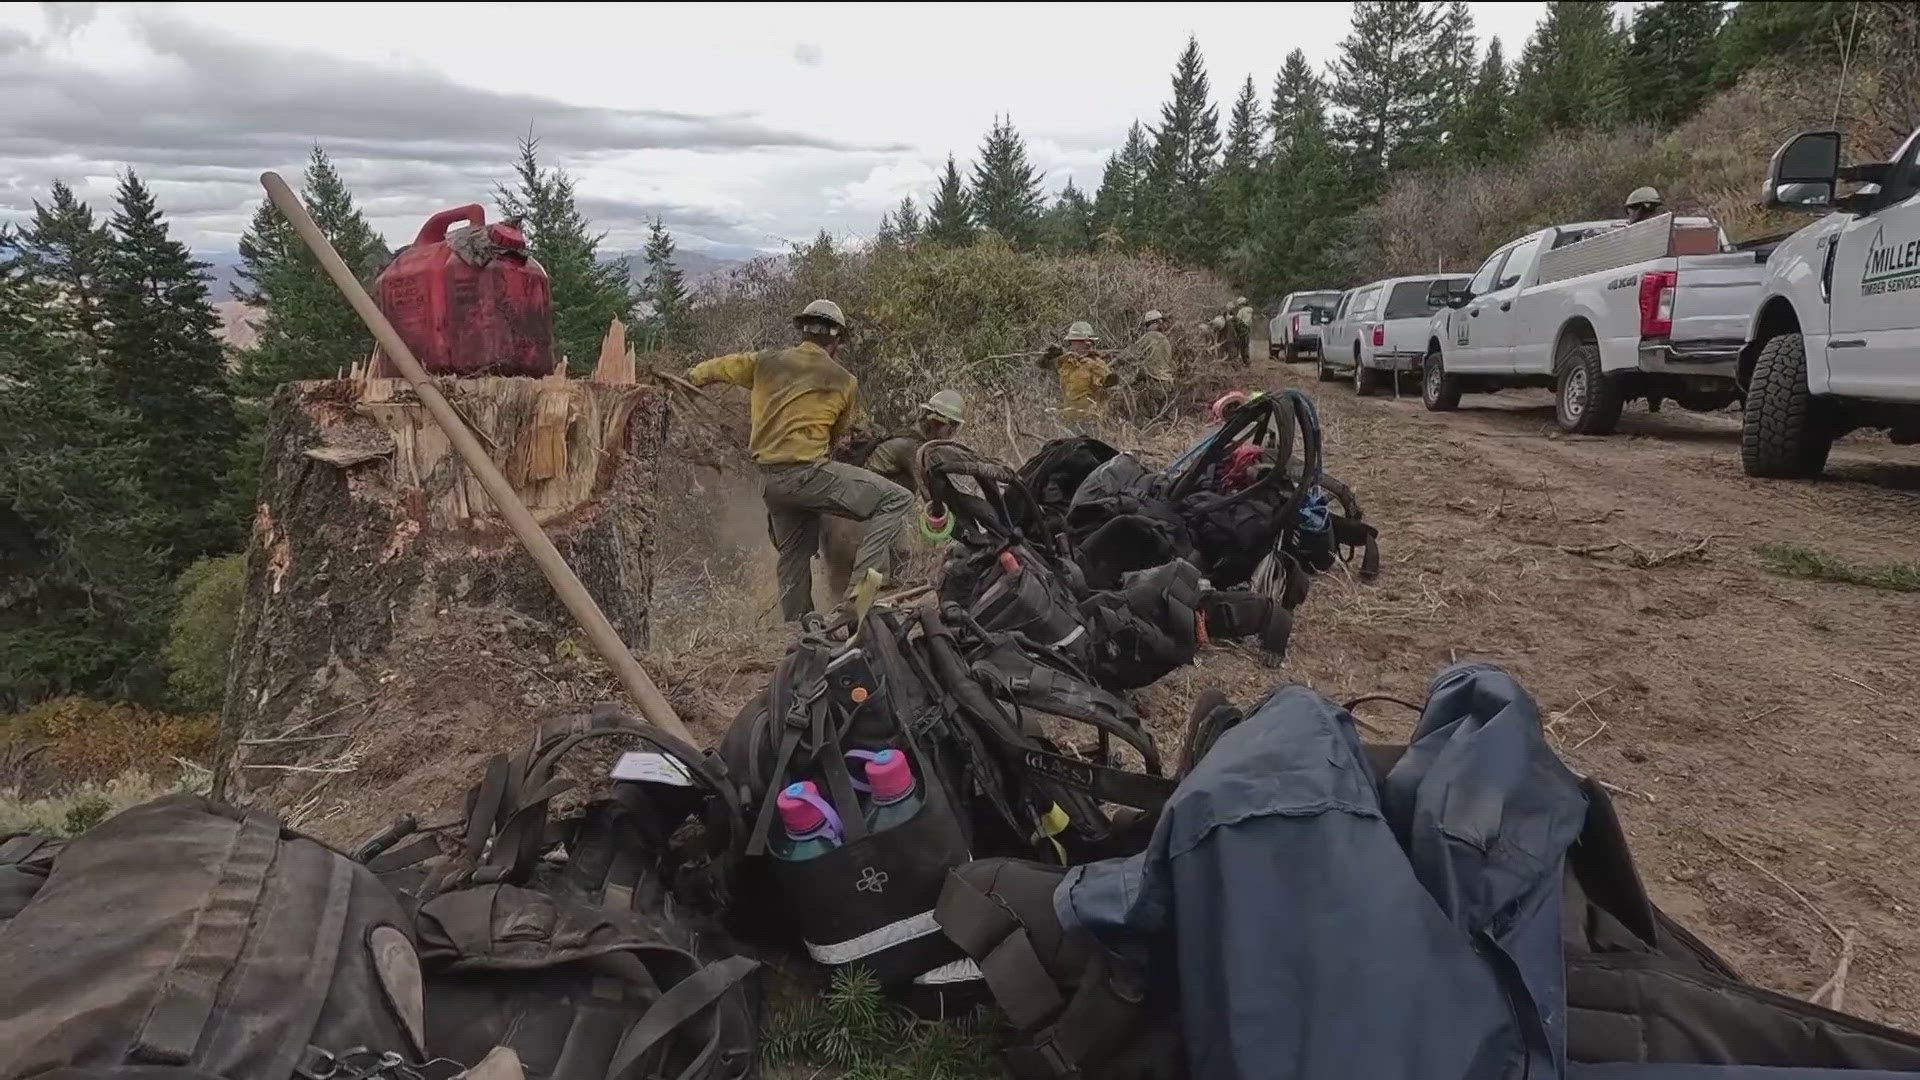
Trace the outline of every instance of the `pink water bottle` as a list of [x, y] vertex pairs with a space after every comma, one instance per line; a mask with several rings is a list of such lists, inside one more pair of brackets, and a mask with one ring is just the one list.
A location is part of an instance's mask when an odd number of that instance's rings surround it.
[[916, 814], [922, 802], [908, 757], [904, 752], [896, 749], [878, 751], [865, 765], [866, 778], [871, 790], [871, 798], [867, 815], [870, 830], [877, 832], [905, 822]]
[[836, 814], [820, 795], [815, 784], [809, 780], [788, 785], [777, 796], [776, 805], [788, 841], [783, 850], [774, 851], [777, 857], [790, 861], [803, 861], [824, 855], [840, 845], [842, 838], [842, 830]]

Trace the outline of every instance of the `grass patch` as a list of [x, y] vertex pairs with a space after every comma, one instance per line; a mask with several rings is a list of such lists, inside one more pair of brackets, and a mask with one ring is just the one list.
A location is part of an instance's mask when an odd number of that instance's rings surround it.
[[1897, 592], [1920, 592], [1920, 562], [1893, 562], [1878, 564], [1857, 564], [1803, 545], [1772, 544], [1759, 547], [1758, 553], [1769, 569], [1784, 575], [1812, 580], [1842, 583]]
[[828, 987], [820, 994], [804, 995], [771, 1013], [763, 1034], [763, 1060], [772, 1078], [799, 1077], [846, 1080], [998, 1080], [1005, 1075], [999, 1064], [998, 1043], [983, 1013], [951, 1021], [924, 1021], [885, 1000], [876, 981], [863, 970], [835, 972]]
[[76, 696], [47, 701], [22, 713], [0, 717], [0, 760], [32, 750], [45, 756], [33, 762], [36, 769], [44, 766], [57, 778], [71, 781], [105, 783], [128, 773], [167, 775], [183, 761], [206, 762], [214, 753], [218, 718], [210, 714], [183, 715], [160, 712], [129, 703], [104, 702]]
[[159, 782], [144, 774], [129, 772], [105, 782], [85, 782], [59, 794], [30, 799], [21, 798], [15, 789], [0, 789], [0, 835], [24, 832], [57, 837], [74, 837], [121, 811], [165, 795], [186, 792], [204, 794], [209, 788], [210, 773], [188, 771], [172, 783]]

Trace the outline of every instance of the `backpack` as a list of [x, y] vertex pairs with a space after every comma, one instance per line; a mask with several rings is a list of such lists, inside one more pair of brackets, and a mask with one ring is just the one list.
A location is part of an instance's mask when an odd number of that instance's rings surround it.
[[[1051, 855], [1060, 862], [1110, 850], [1122, 832], [1102, 804], [1115, 802], [1150, 810], [1170, 791], [1151, 740], [1125, 702], [1094, 684], [1065, 651], [1038, 644], [1019, 632], [989, 632], [962, 608], [927, 597], [914, 609], [872, 608], [850, 642], [836, 642], [810, 627], [777, 669], [767, 689], [744, 707], [722, 740], [720, 751], [750, 813], [738, 913], [748, 926], [801, 943], [815, 961], [829, 967], [862, 966], [895, 992], [978, 990], [978, 973], [939, 931], [932, 914], [948, 871], [988, 851]], [[849, 756], [891, 748], [908, 754], [924, 802], [909, 821], [878, 832], [868, 830]], [[801, 862], [780, 858], [773, 803], [783, 786], [812, 780], [842, 822], [845, 840], [831, 851]], [[1040, 726], [1043, 714], [1079, 724], [1095, 733], [1096, 748], [1069, 755]], [[1136, 774], [1112, 766], [1115, 741], [1140, 753], [1148, 771]]]
[[1117, 451], [1107, 443], [1088, 437], [1075, 436], [1049, 440], [1017, 470], [1019, 478], [1054, 524], [1055, 532], [1060, 527], [1076, 493], [1094, 470], [1117, 455]]
[[[513, 1049], [529, 1078], [659, 1076], [687, 1080], [739, 1080], [754, 1074], [760, 1010], [754, 960], [739, 954], [714, 914], [731, 867], [727, 848], [740, 834], [738, 807], [717, 761], [615, 708], [543, 723], [523, 753], [495, 756], [468, 796], [458, 844], [449, 854], [432, 832], [395, 847], [409, 829], [392, 828], [356, 851], [412, 909], [426, 984], [425, 1043], [431, 1055], [472, 1064], [496, 1045]], [[649, 781], [617, 779], [563, 815], [551, 814], [556, 800], [581, 788], [564, 766], [581, 747], [615, 744], [640, 746]], [[702, 821], [704, 843], [690, 851], [674, 843], [689, 819]]]
[[243, 810], [199, 797], [170, 796], [122, 812], [64, 846], [32, 897], [0, 931], [0, 1076], [28, 1075], [64, 1067], [68, 1076], [267, 1080], [336, 1074], [393, 1077], [407, 1064], [424, 1062], [422, 981], [405, 911], [368, 870], [258, 810]]
[[4, 932], [7, 923], [23, 909], [45, 882], [55, 857], [65, 847], [65, 841], [29, 833], [9, 834], [0, 840], [0, 932]]

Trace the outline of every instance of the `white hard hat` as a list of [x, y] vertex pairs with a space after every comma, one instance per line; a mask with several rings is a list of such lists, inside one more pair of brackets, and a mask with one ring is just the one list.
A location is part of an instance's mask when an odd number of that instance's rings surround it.
[[1091, 342], [1097, 340], [1089, 323], [1083, 320], [1072, 323], [1065, 332], [1064, 339], [1068, 341], [1083, 340]]
[[1628, 197], [1625, 204], [1628, 208], [1643, 205], [1661, 205], [1664, 201], [1659, 192], [1651, 186], [1642, 186], [1635, 189]]
[[1155, 322], [1162, 321], [1165, 317], [1162, 312], [1157, 309], [1150, 309], [1142, 316], [1141, 321], [1142, 325], [1149, 324]]
[[932, 395], [922, 406], [923, 412], [958, 425], [964, 422], [964, 400], [958, 392], [951, 390], [942, 390]]
[[801, 311], [793, 316], [794, 322], [815, 321], [825, 321], [838, 328], [844, 329], [847, 323], [840, 307], [831, 300], [819, 299], [810, 303]]

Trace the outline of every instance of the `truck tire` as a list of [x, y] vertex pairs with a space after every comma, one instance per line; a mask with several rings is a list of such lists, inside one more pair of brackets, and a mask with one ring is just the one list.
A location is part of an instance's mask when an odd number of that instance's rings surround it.
[[1450, 411], [1457, 408], [1462, 392], [1460, 379], [1445, 372], [1440, 350], [1436, 349], [1426, 356], [1422, 366], [1422, 401], [1427, 411]]
[[1363, 360], [1356, 354], [1353, 375], [1353, 388], [1357, 396], [1370, 396], [1385, 386], [1384, 372], [1367, 367]]
[[1294, 343], [1289, 343], [1284, 346], [1282, 357], [1284, 363], [1295, 363], [1299, 361], [1298, 348]]
[[1808, 385], [1804, 340], [1798, 332], [1774, 336], [1762, 347], [1750, 378], [1743, 417], [1741, 454], [1744, 473], [1755, 478], [1810, 479], [1822, 475], [1834, 438], [1822, 423]]
[[1561, 353], [1556, 390], [1556, 421], [1562, 431], [1574, 434], [1601, 435], [1611, 434], [1616, 427], [1624, 405], [1624, 397], [1619, 380], [1603, 373], [1598, 343], [1588, 340], [1578, 340], [1565, 347]]
[[1320, 355], [1316, 357], [1316, 371], [1318, 382], [1331, 382], [1340, 379], [1339, 373], [1333, 371], [1328, 367], [1326, 357], [1323, 350]]

